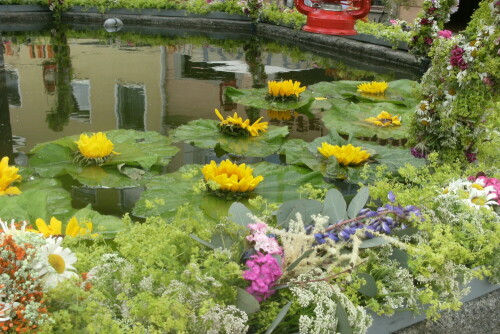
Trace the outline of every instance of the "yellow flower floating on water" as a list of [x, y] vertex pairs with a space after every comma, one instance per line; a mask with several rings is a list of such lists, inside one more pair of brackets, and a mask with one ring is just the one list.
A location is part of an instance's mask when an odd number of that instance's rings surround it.
[[[93, 224], [90, 222], [79, 223], [76, 217], [72, 217], [66, 226], [65, 235], [74, 237], [81, 236], [96, 236], [92, 234]], [[54, 217], [52, 217], [48, 226], [42, 218], [38, 218], [35, 223], [38, 229], [37, 232], [42, 233], [45, 237], [62, 235], [62, 222]]]
[[267, 113], [269, 117], [269, 118], [277, 120], [288, 120], [292, 119], [293, 115], [293, 111], [287, 110], [268, 110]]
[[215, 112], [221, 122], [218, 125], [219, 131], [223, 133], [228, 135], [237, 136], [259, 136], [259, 132], [266, 132], [268, 127], [268, 122], [261, 122], [263, 117], [259, 118], [252, 124], [250, 124], [250, 119], [244, 120], [235, 112], [233, 116], [228, 116], [225, 120], [217, 108]]
[[79, 140], [76, 142], [78, 146], [78, 150], [80, 150], [76, 152], [75, 160], [79, 163], [86, 165], [100, 165], [107, 161], [113, 154], [120, 154], [113, 151], [115, 145], [108, 139], [104, 133], [98, 132], [89, 136], [86, 134], [81, 134]]
[[212, 160], [211, 162], [203, 167], [202, 172], [206, 181], [210, 188], [210, 183], [216, 182], [216, 186], [214, 190], [219, 190], [236, 193], [247, 193], [252, 191], [264, 178], [260, 175], [256, 177], [252, 176], [253, 169], [245, 164], [238, 165], [228, 160], [222, 161], [219, 166]]
[[0, 196], [7, 195], [18, 195], [22, 192], [16, 187], [10, 185], [17, 181], [21, 180], [21, 176], [17, 174], [19, 169], [13, 166], [9, 167], [8, 163], [9, 161], [9, 157], [3, 157], [0, 162]]
[[370, 156], [368, 152], [364, 150], [360, 147], [356, 147], [351, 144], [341, 146], [333, 145], [323, 142], [320, 147], [317, 148], [320, 153], [327, 158], [331, 156], [335, 156], [338, 161], [340, 165], [347, 166], [354, 166], [359, 165], [368, 160]]
[[387, 111], [383, 111], [376, 116], [378, 117], [374, 117], [366, 118], [365, 121], [372, 123], [378, 126], [386, 127], [391, 126], [397, 126], [401, 125], [401, 121], [398, 115], [394, 116], [393, 116], [389, 113]]
[[357, 86], [358, 90], [358, 92], [360, 92], [363, 94], [376, 95], [380, 95], [384, 94], [388, 87], [388, 83], [384, 81], [380, 82], [373, 81], [369, 83], [363, 83]]
[[295, 98], [298, 99], [300, 94], [306, 90], [306, 86], [300, 87], [301, 82], [297, 81], [288, 80], [284, 81], [268, 81], [268, 95], [273, 98], [278, 97], [282, 98], [283, 100], [291, 98]]

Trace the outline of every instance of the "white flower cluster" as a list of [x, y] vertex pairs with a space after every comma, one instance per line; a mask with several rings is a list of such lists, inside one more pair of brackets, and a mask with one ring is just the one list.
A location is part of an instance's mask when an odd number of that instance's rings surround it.
[[443, 190], [443, 194], [439, 196], [444, 197], [452, 196], [468, 206], [478, 210], [484, 208], [491, 210], [493, 206], [499, 204], [494, 199], [496, 196], [496, 192], [493, 186], [485, 186], [478, 182], [472, 182], [464, 179], [460, 179], [452, 182]]
[[234, 305], [225, 306], [215, 305], [204, 314], [194, 319], [193, 327], [191, 333], [210, 334], [246, 334], [250, 326], [247, 325], [248, 317], [246, 313], [240, 310]]
[[[319, 281], [292, 285], [290, 289], [302, 308], [307, 308], [312, 307], [314, 315], [302, 314], [299, 319], [299, 331], [301, 334], [324, 333], [337, 333], [338, 319], [335, 315], [338, 307], [342, 307], [345, 311], [347, 315], [348, 321], [353, 333], [358, 334], [366, 333], [369, 326], [371, 325], [372, 319], [366, 312], [364, 308], [355, 305], [342, 293], [337, 285], [333, 285], [323, 281]], [[303, 282], [314, 277], [310, 275], [302, 275], [297, 278], [296, 282]]]

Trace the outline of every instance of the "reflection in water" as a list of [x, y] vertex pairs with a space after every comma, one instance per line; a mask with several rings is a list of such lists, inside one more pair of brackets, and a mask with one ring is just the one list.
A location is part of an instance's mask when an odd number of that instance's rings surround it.
[[9, 98], [7, 80], [7, 76], [4, 64], [4, 50], [3, 43], [0, 43], [0, 158], [6, 156], [13, 158], [12, 136], [12, 132], [10, 119], [9, 106]]
[[145, 123], [146, 115], [146, 94], [144, 85], [126, 84], [117, 84], [115, 87], [115, 93], [116, 103], [115, 110], [117, 118], [117, 129], [131, 129], [145, 131], [146, 129]]
[[57, 132], [62, 131], [65, 125], [67, 125], [71, 114], [75, 113], [78, 109], [77, 102], [73, 94], [73, 88], [71, 84], [73, 73], [70, 52], [65, 29], [59, 27], [52, 30], [51, 42], [53, 49], [55, 62], [49, 61], [43, 64], [44, 71], [43, 76], [45, 86], [48, 92], [53, 92], [55, 87], [56, 101], [55, 105], [47, 115], [46, 120], [50, 129]]

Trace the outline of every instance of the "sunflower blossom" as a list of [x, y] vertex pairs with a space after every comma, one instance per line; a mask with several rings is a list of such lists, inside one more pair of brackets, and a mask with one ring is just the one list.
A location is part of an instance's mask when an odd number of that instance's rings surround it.
[[86, 165], [100, 165], [107, 161], [113, 154], [120, 154], [113, 151], [115, 145], [108, 139], [104, 133], [98, 132], [89, 136], [86, 134], [81, 134], [79, 140], [75, 141], [78, 146], [78, 150], [76, 153], [75, 160], [79, 163]]
[[359, 92], [366, 94], [375, 95], [383, 95], [388, 87], [388, 83], [384, 81], [380, 82], [373, 81], [369, 83], [363, 83], [357, 86]]
[[302, 83], [298, 81], [287, 80], [283, 81], [268, 81], [268, 97], [274, 98], [278, 97], [284, 100], [292, 98], [298, 99], [301, 93], [306, 90], [306, 86], [299, 87]]
[[368, 122], [382, 127], [394, 126], [398, 126], [401, 125], [401, 121], [399, 117], [399, 115], [392, 116], [391, 114], [386, 111], [383, 111], [376, 116], [378, 117], [369, 117], [364, 120]]
[[[79, 223], [76, 217], [72, 217], [68, 223], [65, 230], [65, 235], [74, 237], [81, 236], [89, 236], [87, 235], [96, 236], [92, 234], [93, 225], [92, 222]], [[38, 218], [35, 223], [37, 227], [38, 231], [35, 231], [43, 234], [47, 238], [51, 236], [57, 236], [62, 235], [62, 222], [52, 216], [48, 226], [42, 218]]]
[[212, 160], [209, 164], [205, 165], [202, 170], [205, 180], [210, 188], [210, 183], [216, 182], [216, 188], [211, 190], [218, 190], [235, 193], [247, 193], [252, 191], [264, 178], [260, 175], [256, 177], [252, 176], [253, 169], [249, 167], [244, 163], [240, 165], [235, 164], [229, 160], [222, 161], [219, 166]]
[[224, 134], [235, 136], [259, 136], [260, 132], [266, 132], [268, 127], [268, 122], [261, 122], [263, 117], [259, 118], [252, 124], [250, 124], [250, 119], [244, 120], [235, 112], [233, 116], [228, 116], [225, 120], [217, 108], [215, 112], [220, 121], [218, 125], [219, 131]]
[[351, 144], [340, 146], [336, 145], [334, 146], [325, 142], [323, 142], [320, 147], [317, 148], [320, 153], [327, 158], [333, 156], [337, 159], [340, 165], [347, 166], [354, 166], [359, 165], [367, 161], [370, 156], [368, 152], [364, 150], [360, 147], [356, 147]]
[[17, 181], [21, 180], [21, 176], [17, 174], [19, 169], [13, 166], [8, 167], [9, 157], [3, 157], [0, 162], [0, 196], [7, 195], [18, 195], [22, 192], [16, 187], [11, 186], [11, 184]]

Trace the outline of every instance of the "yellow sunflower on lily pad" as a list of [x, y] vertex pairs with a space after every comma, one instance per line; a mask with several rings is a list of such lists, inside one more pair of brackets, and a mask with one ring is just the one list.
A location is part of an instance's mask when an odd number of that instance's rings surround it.
[[338, 163], [343, 166], [357, 166], [362, 164], [370, 158], [370, 154], [365, 150], [360, 147], [354, 146], [351, 144], [341, 146], [328, 144], [327, 142], [323, 142], [320, 147], [317, 148], [320, 153], [326, 158], [333, 156], [337, 159]]
[[268, 127], [268, 122], [261, 122], [262, 118], [257, 119], [254, 123], [250, 124], [250, 120], [246, 119], [245, 121], [235, 112], [233, 116], [228, 116], [225, 120], [217, 108], [215, 112], [220, 121], [218, 128], [221, 133], [232, 136], [250, 136], [255, 137], [260, 135], [260, 132], [266, 132]]
[[301, 82], [298, 81], [287, 80], [283, 81], [268, 81], [268, 98], [280, 98], [284, 101], [292, 98], [299, 99], [301, 93], [306, 90], [306, 86], [300, 86]]
[[13, 166], [9, 166], [9, 157], [3, 157], [0, 162], [0, 196], [7, 195], [18, 195], [22, 192], [16, 187], [10, 185], [15, 182], [21, 180], [21, 176], [16, 173], [20, 170]]
[[373, 81], [368, 83], [363, 83], [357, 86], [358, 92], [363, 93], [361, 94], [376, 95], [383, 95], [387, 89], [388, 87], [388, 83], [384, 81], [380, 82]]
[[75, 152], [75, 162], [82, 165], [101, 165], [109, 159], [115, 154], [120, 154], [113, 151], [115, 145], [107, 138], [105, 133], [99, 132], [89, 136], [86, 134], [81, 134], [79, 140], [75, 141], [78, 146], [78, 151]]
[[383, 110], [380, 114], [375, 117], [369, 117], [364, 120], [368, 122], [378, 126], [385, 127], [393, 126], [397, 126], [401, 125], [401, 120], [399, 116], [399, 115], [392, 116], [389, 112]]
[[213, 160], [202, 168], [205, 181], [209, 189], [215, 192], [232, 193], [240, 196], [248, 194], [255, 189], [256, 186], [264, 179], [261, 175], [254, 177], [252, 168], [245, 165], [245, 163], [238, 165], [228, 160], [224, 160], [219, 165]]

